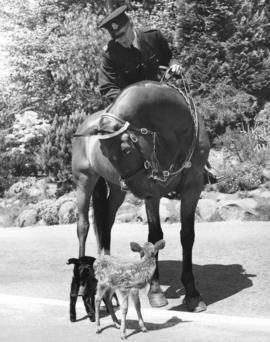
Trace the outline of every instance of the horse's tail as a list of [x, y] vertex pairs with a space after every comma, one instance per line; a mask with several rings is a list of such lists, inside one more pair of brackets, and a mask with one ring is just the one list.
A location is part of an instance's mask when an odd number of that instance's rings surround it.
[[102, 177], [100, 177], [97, 182], [94, 189], [92, 196], [92, 200], [94, 224], [94, 228], [97, 239], [99, 245], [99, 249], [103, 248], [107, 249], [107, 243], [110, 243], [110, 241], [105, 241], [106, 229], [108, 226], [109, 214], [109, 210], [108, 191], [105, 179]]

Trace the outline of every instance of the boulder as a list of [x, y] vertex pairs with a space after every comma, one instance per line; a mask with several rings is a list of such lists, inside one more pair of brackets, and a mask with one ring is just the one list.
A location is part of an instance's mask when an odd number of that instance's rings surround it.
[[197, 213], [200, 221], [207, 221], [211, 220], [211, 219], [216, 212], [217, 210], [217, 203], [215, 200], [209, 199], [200, 199], [197, 206]]
[[37, 221], [37, 211], [34, 209], [27, 209], [23, 211], [22, 211], [18, 217], [17, 221], [17, 225], [20, 227], [24, 227], [31, 226], [35, 225]]
[[254, 199], [250, 198], [243, 198], [245, 199], [231, 200], [223, 200], [219, 202], [218, 209], [219, 214], [222, 219], [226, 221], [233, 220], [240, 220], [251, 219], [253, 216], [255, 219], [257, 214], [255, 210], [257, 203]]
[[11, 227], [13, 224], [13, 220], [11, 216], [7, 213], [1, 212], [0, 210], [0, 228], [7, 227]]
[[268, 169], [263, 169], [262, 174], [267, 180], [270, 180], [270, 170]]
[[60, 207], [58, 213], [59, 220], [59, 224], [68, 224], [76, 222], [77, 216], [76, 203], [73, 201], [65, 201]]

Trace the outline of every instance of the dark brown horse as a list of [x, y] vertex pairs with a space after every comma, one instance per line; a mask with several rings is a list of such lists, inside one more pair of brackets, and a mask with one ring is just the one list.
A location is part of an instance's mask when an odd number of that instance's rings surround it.
[[[163, 232], [160, 224], [159, 205], [161, 197], [170, 197], [175, 193], [181, 200], [181, 242], [183, 250], [183, 260], [182, 281], [186, 291], [185, 300], [188, 309], [192, 311], [200, 311], [205, 310], [206, 306], [195, 287], [192, 266], [192, 251], [194, 240], [194, 227], [195, 211], [200, 194], [203, 188], [203, 169], [208, 157], [210, 147], [209, 142], [202, 119], [198, 116], [190, 98], [186, 97], [176, 89], [157, 82], [143, 81], [124, 89], [110, 107], [89, 117], [78, 129], [73, 142], [72, 162], [73, 174], [77, 184], [78, 218], [77, 230], [79, 241], [79, 257], [85, 256], [85, 244], [89, 228], [88, 214], [91, 196], [93, 203], [95, 229], [100, 252], [110, 253], [111, 229], [115, 219], [116, 212], [123, 202], [125, 197], [125, 190], [128, 189], [136, 196], [144, 199], [146, 208], [149, 230], [148, 240], [153, 243], [163, 238]], [[148, 296], [151, 306], [161, 306], [166, 305], [167, 301], [159, 285], [158, 266], [150, 285]]]

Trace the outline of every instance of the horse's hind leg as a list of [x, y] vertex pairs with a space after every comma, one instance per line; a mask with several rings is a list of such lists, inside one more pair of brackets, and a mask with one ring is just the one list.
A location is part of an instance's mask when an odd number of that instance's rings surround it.
[[[163, 238], [163, 234], [160, 223], [159, 209], [160, 197], [153, 197], [153, 198], [145, 200], [146, 211], [148, 220], [148, 226], [149, 230], [148, 241], [154, 244], [156, 242]], [[156, 260], [156, 269], [152, 279], [150, 283], [150, 288], [148, 294], [149, 301], [151, 306], [155, 307], [159, 307], [164, 306], [168, 304], [168, 302], [164, 294], [161, 289], [159, 282], [158, 258], [158, 254], [157, 253]]]
[[201, 174], [201, 180], [199, 176], [197, 183], [194, 179], [185, 190], [181, 195], [181, 241], [183, 252], [183, 262], [182, 275], [181, 279], [186, 291], [185, 299], [185, 303], [189, 311], [198, 312], [206, 310], [206, 304], [202, 300], [198, 291], [195, 286], [194, 277], [192, 267], [192, 250], [194, 242], [195, 236], [194, 226], [195, 218], [195, 212], [196, 208], [199, 198], [203, 182]]
[[111, 183], [108, 183], [109, 189], [109, 193], [104, 179], [100, 178], [94, 190], [93, 195], [94, 221], [95, 225], [95, 229], [98, 245], [99, 253], [103, 252], [106, 254], [110, 254], [111, 235], [111, 231], [115, 218], [118, 209], [124, 201], [126, 193], [121, 191], [120, 187]]
[[79, 257], [85, 256], [85, 245], [89, 229], [89, 213], [90, 199], [95, 185], [97, 180], [97, 176], [90, 175], [81, 173], [77, 180], [77, 203], [78, 213], [77, 230], [77, 234], [79, 241]]

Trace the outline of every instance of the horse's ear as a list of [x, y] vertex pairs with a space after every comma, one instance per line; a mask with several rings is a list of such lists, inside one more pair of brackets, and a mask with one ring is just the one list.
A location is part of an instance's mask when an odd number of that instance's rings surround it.
[[135, 242], [131, 242], [130, 245], [131, 250], [134, 252], [139, 252], [143, 249], [142, 248], [139, 244]]
[[156, 251], [157, 251], [164, 248], [165, 246], [165, 241], [163, 240], [158, 240], [160, 241], [156, 242], [154, 246], [155, 250]]
[[67, 264], [70, 265], [68, 264], [73, 264], [77, 265], [78, 261], [78, 259], [76, 258], [72, 258], [68, 259]]

